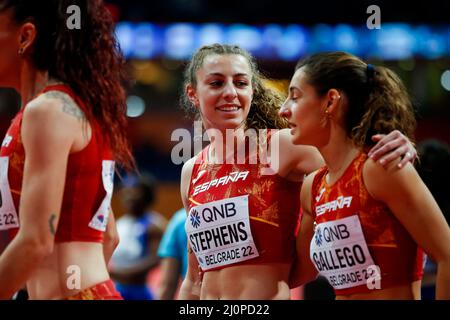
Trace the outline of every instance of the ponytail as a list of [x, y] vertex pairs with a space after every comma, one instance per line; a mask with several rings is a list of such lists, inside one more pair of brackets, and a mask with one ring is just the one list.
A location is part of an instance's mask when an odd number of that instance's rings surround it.
[[387, 68], [380, 66], [374, 67], [373, 77], [368, 79], [369, 93], [363, 108], [364, 112], [355, 126], [351, 126], [351, 132], [350, 136], [356, 145], [361, 147], [373, 144], [371, 137], [376, 134], [386, 134], [394, 130], [398, 130], [408, 137], [412, 142], [416, 124], [411, 101], [405, 87], [400, 79], [394, 72]]

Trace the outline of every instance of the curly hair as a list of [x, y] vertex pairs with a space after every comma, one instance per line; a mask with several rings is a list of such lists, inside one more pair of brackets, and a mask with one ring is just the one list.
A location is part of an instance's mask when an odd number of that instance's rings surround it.
[[348, 109], [345, 120], [347, 135], [351, 138], [355, 145], [362, 148], [370, 146], [374, 144], [371, 139], [372, 135], [381, 133], [385, 134], [398, 129], [412, 141], [416, 123], [415, 117], [411, 101], [407, 91], [399, 77], [391, 70], [385, 67], [369, 65], [353, 55], [343, 52], [328, 52], [316, 54], [298, 62], [295, 71], [303, 67], [306, 77], [306, 81], [314, 87], [319, 96], [323, 96], [332, 88], [343, 91], [348, 99]]
[[200, 115], [197, 108], [189, 101], [186, 92], [186, 87], [190, 84], [195, 88], [197, 84], [196, 72], [202, 67], [205, 57], [215, 54], [220, 55], [241, 55], [248, 61], [252, 74], [253, 97], [249, 113], [246, 122], [246, 129], [252, 128], [257, 130], [260, 129], [279, 129], [287, 127], [287, 121], [279, 116], [278, 112], [285, 98], [280, 93], [268, 88], [264, 84], [264, 78], [258, 69], [255, 59], [250, 53], [236, 45], [213, 44], [209, 46], [203, 46], [195, 53], [185, 69], [184, 78], [183, 92], [181, 96], [181, 105], [188, 114], [195, 115], [195, 119], [199, 119]]
[[[126, 134], [127, 121], [126, 116], [126, 97], [123, 85], [128, 81], [125, 66], [125, 60], [117, 44], [114, 33], [114, 24], [110, 14], [102, 0], [47, 0], [43, 1], [29, 0], [0, 0], [0, 10], [13, 9], [13, 19], [18, 23], [31, 22], [36, 26], [37, 32], [30, 58], [38, 70], [47, 71], [49, 76], [65, 83], [84, 101], [87, 107], [86, 116], [90, 121], [94, 119], [100, 124], [103, 133], [107, 136], [116, 161], [129, 169], [135, 166]], [[66, 9], [75, 4], [80, 10], [81, 29], [69, 29], [66, 24], [69, 16]]]

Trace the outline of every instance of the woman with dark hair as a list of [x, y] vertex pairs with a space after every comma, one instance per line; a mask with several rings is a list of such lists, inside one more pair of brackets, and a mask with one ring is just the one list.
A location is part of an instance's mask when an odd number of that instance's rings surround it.
[[422, 249], [438, 263], [437, 298], [450, 299], [450, 230], [435, 200], [410, 163], [399, 169], [400, 157], [384, 168], [370, 158], [368, 152], [373, 145], [371, 134], [399, 130], [411, 138], [415, 127], [415, 120], [410, 99], [404, 86], [398, 76], [388, 68], [367, 64], [354, 56], [340, 51], [313, 55], [299, 62], [290, 84], [289, 96], [279, 113], [290, 122], [292, 143], [317, 147], [325, 161], [326, 165], [308, 176], [303, 183], [301, 194], [303, 213], [297, 248], [298, 264], [291, 278], [292, 284], [296, 285], [311, 279], [318, 273], [326, 277], [334, 289], [337, 299], [419, 299], [424, 260]]
[[[122, 84], [124, 77], [124, 60], [116, 44], [112, 19], [102, 0], [0, 0], [0, 86], [15, 88], [21, 95], [22, 107], [14, 119], [3, 141], [0, 153], [1, 179], [0, 230], [9, 230], [12, 240], [0, 257], [0, 298], [7, 299], [26, 284], [30, 299], [121, 299], [109, 278], [106, 265], [117, 243], [114, 219], [110, 211], [115, 161], [126, 167], [132, 167], [132, 156], [126, 139], [125, 94]], [[74, 5], [79, 9], [80, 29], [68, 28], [69, 7]]]
[[[295, 146], [291, 141], [286, 121], [279, 116], [278, 112], [283, 100], [281, 95], [267, 88], [252, 56], [239, 46], [216, 44], [199, 48], [186, 68], [184, 105], [195, 112], [206, 130], [210, 144], [183, 166], [181, 181], [181, 196], [188, 215], [185, 225], [189, 244], [188, 269], [179, 294], [180, 299], [290, 299], [289, 276], [295, 256], [295, 234], [300, 208], [299, 194], [304, 175], [320, 167], [323, 161], [318, 151], [310, 146]], [[379, 153], [402, 152], [392, 144], [386, 143], [393, 137], [385, 137], [385, 147], [380, 148]], [[400, 142], [399, 146], [407, 151], [412, 150]]]

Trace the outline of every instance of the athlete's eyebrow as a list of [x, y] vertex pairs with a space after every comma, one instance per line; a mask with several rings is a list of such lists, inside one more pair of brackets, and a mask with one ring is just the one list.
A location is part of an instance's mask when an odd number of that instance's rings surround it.
[[292, 91], [297, 91], [301, 92], [303, 91], [299, 88], [295, 86], [290, 86], [289, 88], [289, 92], [292, 93], [294, 92]]
[[[248, 77], [250, 76], [246, 73], [237, 73], [232, 75], [234, 76], [232, 77]], [[212, 72], [214, 73], [209, 73], [208, 76], [224, 76], [224, 74], [217, 72]]]

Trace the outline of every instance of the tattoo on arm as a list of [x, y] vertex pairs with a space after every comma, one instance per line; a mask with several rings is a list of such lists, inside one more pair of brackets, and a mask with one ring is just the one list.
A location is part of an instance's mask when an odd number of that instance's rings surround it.
[[85, 114], [83, 112], [67, 95], [61, 92], [57, 91], [50, 91], [44, 94], [48, 98], [56, 99], [60, 100], [63, 104], [62, 108], [63, 112], [64, 112], [75, 117], [79, 120], [83, 121], [86, 120]]
[[56, 232], [54, 224], [54, 221], [56, 217], [56, 214], [51, 214], [49, 221], [49, 225], [50, 231], [52, 235], [55, 235]]
[[78, 120], [82, 122], [83, 126], [83, 136], [85, 140], [89, 140], [87, 127], [88, 123], [87, 119], [84, 113], [74, 101], [67, 96], [67, 94], [57, 91], [50, 91], [45, 93], [45, 97], [62, 101], [62, 111], [65, 113], [75, 117]]

